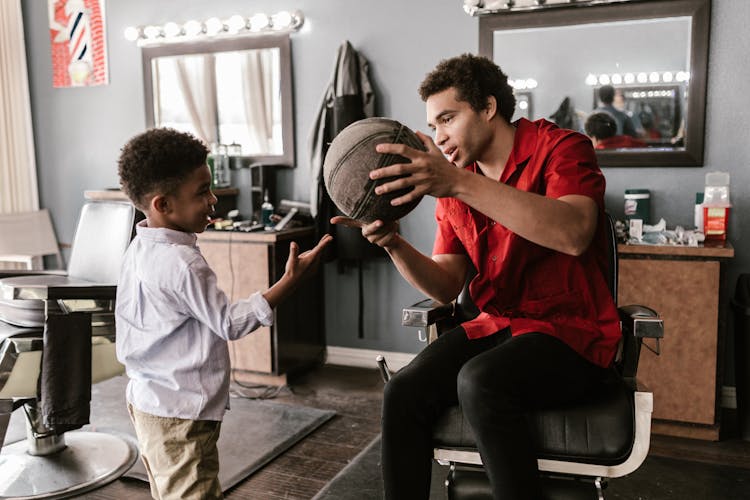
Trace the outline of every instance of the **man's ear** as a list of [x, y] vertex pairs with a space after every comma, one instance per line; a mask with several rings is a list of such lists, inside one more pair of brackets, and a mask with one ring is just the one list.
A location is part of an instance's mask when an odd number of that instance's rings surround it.
[[495, 117], [498, 113], [497, 101], [495, 96], [490, 95], [487, 99], [487, 103], [484, 111], [486, 116], [487, 121], [489, 121]]

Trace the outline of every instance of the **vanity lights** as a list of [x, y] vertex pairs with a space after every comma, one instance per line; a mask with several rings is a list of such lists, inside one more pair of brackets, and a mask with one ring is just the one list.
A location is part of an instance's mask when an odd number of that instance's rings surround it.
[[658, 83], [687, 82], [690, 78], [690, 73], [686, 71], [676, 71], [678, 72], [666, 71], [660, 72], [652, 71], [651, 72], [602, 74], [596, 75], [591, 73], [586, 76], [585, 83], [590, 86], [613, 84], [613, 85], [628, 84], [635, 84], [633, 83], [644, 84], [649, 83], [654, 84]]
[[599, 5], [607, 3], [622, 3], [634, 0], [463, 0], [463, 8], [466, 13], [472, 16], [478, 16], [482, 15], [525, 10], [537, 10], [549, 8], [559, 7], [572, 4], [579, 6], [594, 5]]
[[538, 82], [534, 78], [518, 79], [512, 79], [508, 78], [508, 84], [515, 90], [530, 90], [535, 88], [538, 86]]
[[239, 15], [235, 15], [223, 20], [217, 17], [212, 17], [204, 21], [190, 20], [181, 24], [173, 22], [168, 22], [163, 25], [152, 25], [133, 27], [127, 27], [124, 31], [125, 38], [130, 41], [136, 41], [138, 45], [186, 41], [201, 37], [233, 36], [248, 34], [257, 34], [273, 32], [287, 32], [299, 30], [304, 22], [304, 16], [300, 10], [293, 11], [281, 11], [271, 15], [263, 13], [257, 13], [247, 17]]

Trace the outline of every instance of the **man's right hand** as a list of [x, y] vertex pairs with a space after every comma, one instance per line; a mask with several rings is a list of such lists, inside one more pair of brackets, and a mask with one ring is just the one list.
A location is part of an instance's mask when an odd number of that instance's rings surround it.
[[340, 216], [335, 216], [329, 221], [333, 224], [340, 224], [349, 227], [360, 229], [363, 237], [371, 243], [386, 249], [390, 248], [396, 245], [400, 238], [398, 234], [398, 230], [399, 226], [398, 221], [385, 222], [378, 220], [368, 224], [348, 217]]

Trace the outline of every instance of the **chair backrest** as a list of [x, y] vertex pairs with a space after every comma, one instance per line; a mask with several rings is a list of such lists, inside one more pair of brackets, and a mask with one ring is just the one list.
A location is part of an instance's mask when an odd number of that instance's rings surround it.
[[135, 211], [134, 207], [128, 203], [112, 202], [88, 202], [82, 208], [71, 249], [68, 276], [89, 281], [106, 284], [117, 284], [123, 255], [129, 244], [132, 236]]
[[606, 277], [609, 290], [616, 305], [617, 304], [618, 290], [618, 273], [619, 267], [617, 249], [617, 239], [614, 220], [608, 212], [604, 215], [606, 215], [607, 226], [605, 227], [608, 249], [608, 268], [609, 272]]
[[0, 261], [31, 263], [35, 257], [41, 257], [51, 255], [56, 255], [58, 269], [62, 269], [64, 265], [48, 210], [43, 209], [35, 211], [31, 211], [8, 214], [0, 214]]

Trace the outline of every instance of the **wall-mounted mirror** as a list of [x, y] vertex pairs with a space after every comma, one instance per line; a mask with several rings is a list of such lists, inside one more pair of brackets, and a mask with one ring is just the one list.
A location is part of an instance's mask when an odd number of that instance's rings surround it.
[[148, 127], [167, 126], [192, 133], [209, 144], [213, 143], [230, 145], [239, 150], [245, 165], [257, 163], [294, 166], [294, 139], [290, 44], [289, 35], [262, 35], [213, 40], [207, 40], [142, 47], [146, 115]]
[[[542, 9], [511, 11], [482, 16], [479, 23], [479, 52], [496, 62], [511, 79], [533, 79], [536, 88], [522, 90], [522, 100], [534, 103], [522, 114], [518, 108], [515, 118], [550, 119], [561, 125], [584, 132], [586, 120], [593, 112], [606, 111], [618, 120], [616, 135], [628, 135], [628, 141], [611, 141], [609, 146], [598, 146], [597, 153], [601, 166], [702, 166], [703, 153], [710, 0], [655, 0], [653, 1], [587, 5], [574, 3]], [[615, 98], [605, 103], [609, 93]], [[626, 119], [627, 132], [621, 127]]]

